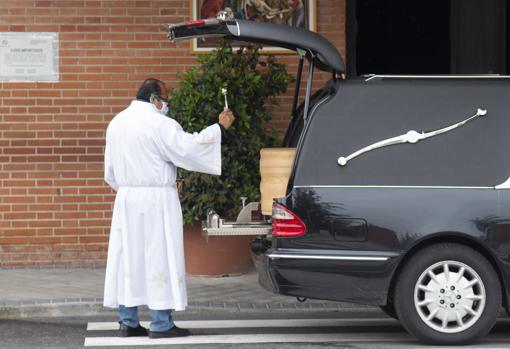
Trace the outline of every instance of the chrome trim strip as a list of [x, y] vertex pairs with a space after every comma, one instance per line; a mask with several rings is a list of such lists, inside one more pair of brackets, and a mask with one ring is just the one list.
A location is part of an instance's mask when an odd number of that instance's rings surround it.
[[297, 185], [293, 188], [385, 188], [408, 189], [494, 189], [494, 187], [462, 186], [403, 186], [381, 185]]
[[314, 114], [317, 109], [318, 108], [324, 103], [328, 101], [331, 97], [331, 95], [328, 95], [317, 103], [316, 104], [312, 109], [309, 116], [310, 117]]
[[506, 75], [490, 74], [482, 74], [480, 75], [368, 75], [364, 82], [366, 82], [376, 78], [399, 78], [424, 79], [431, 78], [436, 79], [440, 78], [445, 79], [509, 79], [510, 76]]
[[330, 260], [334, 260], [357, 261], [387, 261], [390, 257], [360, 256], [339, 256], [323, 255], [325, 256], [317, 255], [307, 255], [289, 254], [273, 253], [267, 256], [270, 258], [295, 259], [307, 259]]

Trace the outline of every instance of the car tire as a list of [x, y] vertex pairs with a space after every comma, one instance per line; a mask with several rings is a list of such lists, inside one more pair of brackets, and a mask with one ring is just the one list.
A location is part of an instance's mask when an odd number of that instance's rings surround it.
[[396, 313], [401, 323], [407, 331], [425, 343], [440, 345], [457, 345], [466, 344], [484, 336], [492, 329], [498, 317], [502, 302], [502, 292], [499, 278], [494, 268], [484, 256], [475, 250], [464, 245], [453, 243], [443, 243], [429, 246], [419, 251], [408, 260], [397, 280], [394, 301]]
[[390, 317], [398, 320], [398, 316], [397, 316], [395, 308], [393, 304], [387, 303], [389, 304], [384, 305], [380, 305], [379, 307], [386, 315]]

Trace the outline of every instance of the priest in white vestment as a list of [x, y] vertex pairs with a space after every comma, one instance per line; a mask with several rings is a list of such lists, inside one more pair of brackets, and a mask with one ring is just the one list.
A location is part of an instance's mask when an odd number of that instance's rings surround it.
[[[215, 175], [221, 175], [221, 136], [234, 120], [232, 113], [227, 109], [220, 114], [218, 123], [210, 126], [198, 133], [186, 133], [178, 123], [165, 115], [168, 110], [167, 91], [163, 82], [155, 79], [147, 79], [139, 89], [136, 100], [132, 101], [130, 106], [114, 117], [107, 127], [105, 155], [105, 180], [116, 192], [111, 228], [105, 282], [104, 307], [119, 308], [120, 337], [148, 335], [152, 338], [177, 337], [189, 335], [189, 331], [175, 326], [172, 320], [171, 311], [183, 311], [187, 305], [183, 241], [182, 212], [175, 183], [177, 167]], [[137, 309], [138, 305], [147, 305], [150, 310], [152, 321], [148, 332], [139, 323]]]

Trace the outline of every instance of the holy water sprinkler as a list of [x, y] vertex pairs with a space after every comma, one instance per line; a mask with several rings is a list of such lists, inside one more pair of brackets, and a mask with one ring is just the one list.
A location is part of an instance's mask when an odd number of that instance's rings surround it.
[[224, 96], [225, 104], [225, 108], [228, 109], [227, 91], [227, 89], [226, 88], [222, 88], [221, 91]]

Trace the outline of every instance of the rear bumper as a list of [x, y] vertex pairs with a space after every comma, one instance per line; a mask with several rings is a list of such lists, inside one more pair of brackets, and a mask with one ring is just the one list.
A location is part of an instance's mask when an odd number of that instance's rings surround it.
[[260, 254], [256, 254], [252, 252], [252, 259], [254, 263], [256, 270], [258, 274], [258, 280], [260, 285], [265, 289], [273, 293], [277, 293], [277, 289], [276, 284], [273, 279], [270, 272], [270, 265], [269, 267], [270, 260], [267, 254], [265, 253]]
[[277, 294], [314, 299], [330, 300], [371, 305], [385, 305], [392, 275], [398, 263], [400, 255], [396, 253], [391, 253], [356, 251], [331, 251], [327, 254], [321, 253], [309, 253], [305, 254], [301, 251], [295, 250], [268, 249], [262, 253], [254, 254], [253, 258], [259, 277], [259, 283], [266, 289]]

